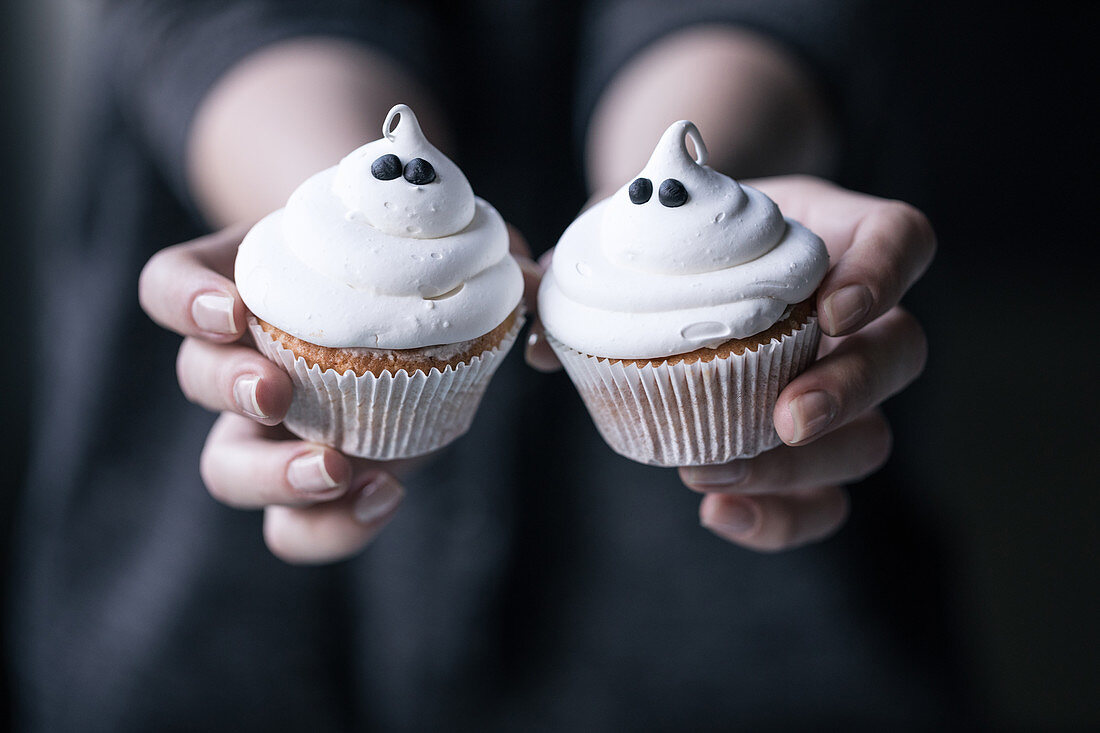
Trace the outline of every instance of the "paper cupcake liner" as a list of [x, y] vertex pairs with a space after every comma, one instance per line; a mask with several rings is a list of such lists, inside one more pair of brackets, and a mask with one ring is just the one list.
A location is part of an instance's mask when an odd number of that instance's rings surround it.
[[350, 371], [341, 374], [312, 365], [284, 347], [261, 328], [254, 318], [250, 319], [250, 329], [259, 350], [289, 373], [294, 386], [293, 399], [283, 425], [303, 439], [332, 446], [350, 455], [379, 460], [407, 458], [425, 454], [449, 444], [467, 432], [490, 379], [513, 344], [524, 320], [521, 316], [496, 347], [455, 366], [448, 365], [441, 371], [433, 367], [428, 374], [421, 371], [357, 375]]
[[814, 359], [820, 335], [817, 317], [813, 315], [793, 333], [738, 355], [689, 363], [632, 365], [584, 354], [570, 348], [550, 336], [549, 341], [583, 399], [601, 435], [615, 452], [638, 462], [661, 466], [711, 465], [752, 457], [781, 443], [775, 431], [772, 416], [779, 392]]

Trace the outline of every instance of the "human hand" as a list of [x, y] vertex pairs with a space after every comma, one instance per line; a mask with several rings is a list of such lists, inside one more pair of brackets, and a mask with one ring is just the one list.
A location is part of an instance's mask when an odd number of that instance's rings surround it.
[[231, 279], [236, 251], [246, 229], [238, 226], [162, 250], [152, 257], [143, 269], [139, 283], [139, 299], [144, 310], [157, 323], [185, 337], [176, 362], [177, 377], [183, 393], [191, 402], [222, 413], [208, 436], [200, 461], [200, 474], [214, 499], [238, 508], [264, 508], [264, 541], [275, 555], [290, 563], [321, 563], [352, 555], [364, 547], [392, 518], [403, 497], [403, 489], [392, 473], [396, 466], [349, 457], [332, 448], [299, 440], [279, 425], [291, 403], [292, 385], [289, 376], [248, 344], [246, 321], [248, 313]]
[[[237, 250], [246, 228], [234, 227], [159, 251], [144, 267], [139, 284], [139, 297], [144, 310], [155, 322], [185, 337], [177, 359], [177, 378], [187, 399], [221, 414], [209, 434], [199, 464], [205, 485], [215, 499], [238, 508], [264, 508], [264, 540], [275, 555], [291, 563], [324, 563], [348, 557], [363, 549], [393, 517], [405, 493], [395, 475], [413, 461], [379, 462], [348, 456], [333, 448], [300, 440], [279, 425], [291, 403], [292, 385], [288, 375], [249, 345], [245, 326], [248, 313], [231, 278]], [[509, 227], [511, 250], [521, 265], [530, 298], [537, 290], [537, 268], [530, 259], [528, 245], [516, 229]]]
[[[792, 175], [749, 182], [776, 201], [785, 215], [799, 221], [824, 239], [833, 264], [817, 292], [817, 310], [824, 335], [817, 360], [781, 392], [773, 416], [777, 432], [785, 444], [756, 457], [717, 466], [682, 467], [679, 474], [687, 486], [705, 494], [700, 506], [700, 522], [718, 535], [747, 548], [763, 551], [788, 549], [826, 537], [840, 527], [847, 516], [848, 498], [843, 485], [859, 480], [883, 466], [891, 450], [891, 431], [878, 405], [913, 381], [925, 367], [927, 344], [919, 323], [897, 304], [904, 293], [924, 273], [935, 251], [935, 237], [926, 216], [911, 206], [845, 190], [820, 179]], [[551, 370], [559, 366], [536, 321], [526, 351], [527, 362], [537, 369]]]

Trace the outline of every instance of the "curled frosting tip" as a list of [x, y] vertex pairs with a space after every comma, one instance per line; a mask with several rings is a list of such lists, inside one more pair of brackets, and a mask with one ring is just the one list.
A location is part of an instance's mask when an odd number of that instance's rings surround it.
[[[708, 152], [697, 127], [692, 121], [680, 120], [667, 127], [645, 167], [646, 170], [674, 168], [689, 168], [694, 164], [700, 166], [706, 165], [708, 158]], [[697, 153], [693, 159], [687, 146], [687, 141], [690, 137]]]
[[401, 136], [407, 136], [411, 139], [427, 142], [416, 115], [408, 105], [400, 103], [393, 106], [389, 111], [383, 123], [382, 128], [383, 137], [391, 141], [396, 140], [399, 130]]

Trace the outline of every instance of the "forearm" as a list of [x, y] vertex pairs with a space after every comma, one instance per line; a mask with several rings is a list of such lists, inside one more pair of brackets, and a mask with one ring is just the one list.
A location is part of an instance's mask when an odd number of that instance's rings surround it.
[[379, 53], [353, 42], [329, 38], [302, 38], [272, 45], [242, 60], [216, 83], [198, 108], [187, 142], [187, 177], [192, 196], [209, 222], [215, 226], [254, 220], [283, 205], [294, 188], [310, 175], [337, 163], [341, 157], [362, 144], [380, 136], [380, 125], [391, 105], [403, 101], [414, 108], [429, 138], [447, 143], [447, 134], [427, 93], [410, 74]]
[[586, 169], [590, 191], [598, 197], [611, 193], [642, 168], [665, 127], [679, 118], [694, 120], [707, 141], [711, 167], [739, 178], [794, 172], [828, 174], [836, 155], [835, 133], [828, 109], [809, 74], [791, 54], [774, 42], [756, 34], [730, 27], [710, 26], [680, 31], [652, 45], [627, 64], [605, 89], [593, 113], [586, 140]]

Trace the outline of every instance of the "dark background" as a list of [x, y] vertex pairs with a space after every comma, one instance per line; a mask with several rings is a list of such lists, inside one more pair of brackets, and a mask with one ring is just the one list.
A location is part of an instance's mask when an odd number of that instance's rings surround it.
[[[913, 387], [887, 404], [896, 432], [896, 451], [884, 477], [854, 494], [855, 522], [881, 521], [882, 533], [894, 527], [889, 516], [875, 517], [878, 508], [895, 505], [868, 494], [908, 486], [906, 503], [932, 521], [947, 551], [941, 563], [953, 632], [964, 650], [963, 668], [983, 720], [999, 729], [1100, 728], [1100, 552], [1094, 527], [1100, 512], [1100, 470], [1092, 457], [1100, 431], [1100, 359], [1093, 332], [1094, 293], [1100, 272], [1097, 248], [1096, 115], [1091, 111], [1097, 92], [1094, 24], [1066, 9], [1001, 6], [995, 13], [933, 4], [913, 19], [893, 97], [881, 104], [873, 156], [849, 166], [845, 184], [881, 195], [908, 199], [929, 213], [941, 240], [938, 260], [906, 301], [926, 326], [932, 349], [927, 373]], [[5, 239], [0, 270], [0, 301], [7, 352], [1, 362], [0, 478], [5, 539], [22, 480], [29, 385], [75, 367], [30, 362], [28, 314], [36, 309], [26, 274], [36, 223], [50, 213], [36, 208], [37, 194], [66, 172], [52, 168], [53, 151], [66, 143], [54, 132], [67, 112], [69, 65], [78, 57], [87, 9], [82, 2], [28, 1], [2, 5], [0, 100], [0, 213]], [[881, 570], [904, 576], [912, 570], [900, 561]]]

